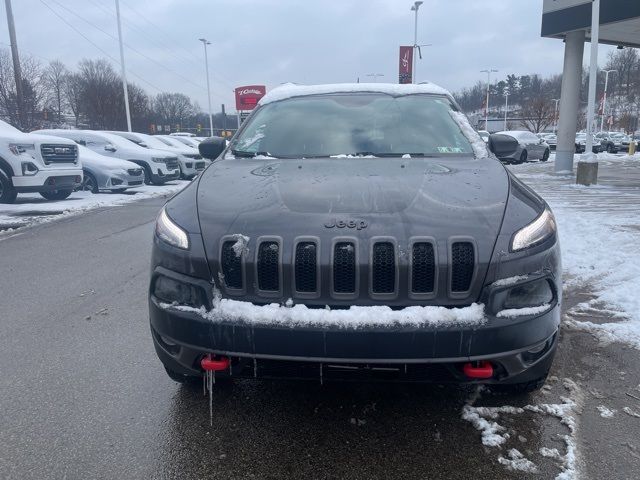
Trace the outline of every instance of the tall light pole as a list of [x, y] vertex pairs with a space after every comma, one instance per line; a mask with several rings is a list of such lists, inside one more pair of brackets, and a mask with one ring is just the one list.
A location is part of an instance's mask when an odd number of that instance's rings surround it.
[[18, 51], [15, 29], [12, 9], [11, 0], [5, 0], [6, 11], [12, 56], [16, 89], [17, 113], [19, 128], [23, 128], [24, 118], [23, 112], [24, 108], [22, 89], [22, 83], [21, 70]]
[[604, 118], [606, 114], [606, 105], [607, 95], [608, 79], [609, 73], [614, 72], [618, 73], [617, 72], [617, 70], [613, 69], [609, 70], [605, 70], [605, 83], [603, 97], [603, 103], [601, 121], [600, 127], [600, 131], [603, 131], [603, 128]]
[[418, 12], [419, 8], [423, 3], [423, 1], [415, 1], [413, 5], [410, 10], [415, 12], [414, 34], [413, 57], [413, 61], [412, 65], [413, 69], [412, 74], [412, 83], [417, 83], [416, 79], [416, 75], [417, 53], [419, 48], [418, 41]]
[[489, 131], [488, 130], [488, 121], [489, 101], [489, 97], [490, 79], [491, 73], [495, 73], [499, 71], [495, 69], [485, 69], [487, 70], [482, 70], [479, 72], [483, 73], [487, 73], [487, 87], [486, 91], [485, 120], [485, 130]]
[[553, 133], [556, 134], [558, 121], [558, 104], [560, 100], [561, 99], [553, 99], [551, 100], [555, 102], [554, 115], [554, 124]]
[[121, 66], [121, 70], [123, 86], [125, 105], [125, 109], [127, 122], [127, 126], [128, 132], [132, 132], [128, 91], [123, 46], [123, 41], [121, 25], [119, 4], [119, 0], [115, 0], [117, 23], [119, 41], [119, 45]]
[[385, 74], [377, 73], [370, 73], [365, 75], [368, 77], [373, 77], [373, 83], [377, 83], [377, 77], [383, 77], [384, 75]]
[[211, 103], [210, 83], [209, 76], [208, 59], [207, 46], [212, 43], [204, 38], [200, 38], [199, 41], [203, 42], [205, 59], [206, 77], [207, 84], [208, 102], [208, 110], [210, 125], [210, 136], [213, 136], [213, 125]]
[[509, 93], [508, 89], [505, 89], [503, 95], [504, 93], [505, 101], [505, 107], [504, 122], [504, 126], [503, 130], [506, 131], [507, 129], [507, 123], [508, 103], [508, 99]]

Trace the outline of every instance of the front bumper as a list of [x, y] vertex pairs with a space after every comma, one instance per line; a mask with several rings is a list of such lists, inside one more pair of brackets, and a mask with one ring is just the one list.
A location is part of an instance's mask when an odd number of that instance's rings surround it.
[[[507, 318], [488, 315], [486, 324], [438, 328], [432, 327], [371, 327], [354, 329], [311, 326], [260, 325], [234, 322], [214, 322], [193, 311], [185, 311], [164, 305], [151, 294], [149, 304], [152, 336], [159, 359], [171, 370], [187, 375], [200, 375], [200, 359], [207, 353], [228, 356], [232, 361], [232, 375], [253, 377], [264, 365], [285, 364], [297, 372], [332, 366], [351, 371], [363, 368], [388, 372], [395, 371], [408, 380], [468, 382], [460, 369], [465, 362], [488, 360], [497, 367], [495, 376], [482, 383], [516, 383], [530, 381], [543, 376], [553, 359], [560, 320], [560, 309], [556, 301], [542, 314]], [[418, 372], [437, 371], [436, 378]], [[209, 285], [202, 281], [203, 289]]]
[[28, 175], [12, 177], [12, 182], [16, 191], [20, 193], [53, 191], [57, 190], [68, 189], [72, 190], [80, 186], [82, 182], [82, 178], [83, 174], [81, 169], [76, 168], [72, 169], [39, 170], [35, 175], [27, 176]]
[[157, 168], [155, 172], [152, 173], [152, 182], [164, 182], [179, 179], [181, 174], [179, 167], [177, 170], [170, 171], [166, 171], [161, 168]]

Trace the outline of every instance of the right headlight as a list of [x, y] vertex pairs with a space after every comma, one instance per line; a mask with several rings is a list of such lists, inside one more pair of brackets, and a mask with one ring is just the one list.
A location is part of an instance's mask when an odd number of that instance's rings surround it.
[[540, 243], [547, 239], [557, 231], [555, 219], [552, 212], [547, 207], [545, 210], [531, 223], [518, 231], [513, 237], [511, 244], [512, 251], [517, 251], [522, 250]]
[[175, 247], [185, 250], [189, 250], [189, 239], [187, 233], [170, 219], [165, 210], [165, 208], [163, 208], [157, 218], [155, 231], [157, 236], [166, 243]]

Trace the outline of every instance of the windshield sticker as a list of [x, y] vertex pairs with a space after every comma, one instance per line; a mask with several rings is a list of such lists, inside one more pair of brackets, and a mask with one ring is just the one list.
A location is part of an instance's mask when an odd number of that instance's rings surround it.
[[459, 147], [453, 147], [439, 146], [441, 147], [437, 147], [437, 151], [440, 153], [464, 153], [463, 149]]

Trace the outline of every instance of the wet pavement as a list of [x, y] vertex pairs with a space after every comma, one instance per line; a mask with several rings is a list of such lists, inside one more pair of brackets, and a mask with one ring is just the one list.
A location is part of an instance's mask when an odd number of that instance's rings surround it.
[[[170, 478], [271, 479], [290, 478], [347, 479], [432, 478], [554, 478], [573, 464], [584, 478], [639, 478], [640, 462], [640, 412], [640, 352], [618, 344], [601, 345], [588, 333], [563, 328], [557, 357], [548, 386], [536, 394], [522, 397], [497, 396], [466, 387], [427, 385], [331, 384], [242, 380], [215, 388], [212, 427], [209, 423], [209, 403], [200, 388], [179, 386], [168, 378], [154, 353], [148, 326], [146, 295], [153, 221], [163, 199], [151, 199], [118, 208], [102, 209], [0, 236], [0, 366], [0, 479]], [[461, 416], [468, 402], [490, 409], [467, 409], [496, 424], [506, 440], [501, 446], [484, 446], [481, 432]], [[514, 470], [514, 448], [534, 464], [537, 473]], [[565, 309], [582, 300], [590, 292], [568, 291]], [[567, 445], [575, 444], [575, 462], [567, 463]], [[611, 418], [602, 417], [598, 406], [614, 411]], [[562, 420], [552, 412], [564, 411]], [[503, 406], [526, 407], [522, 411]]]

